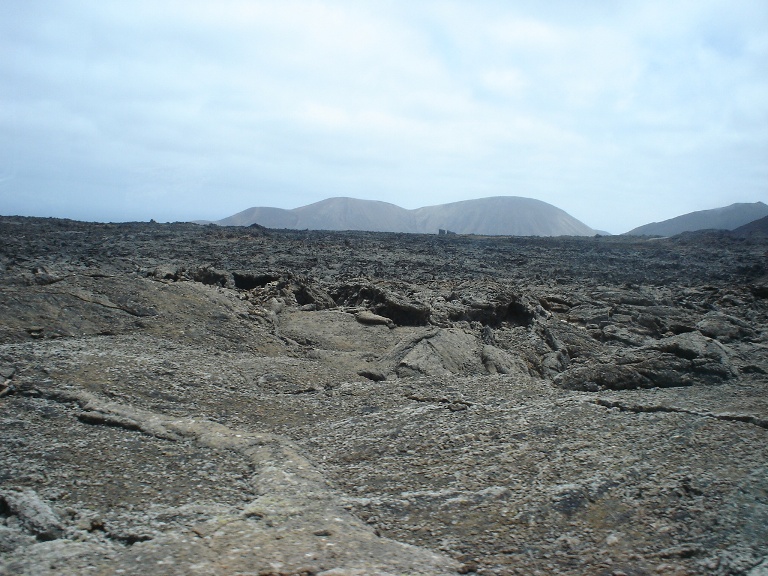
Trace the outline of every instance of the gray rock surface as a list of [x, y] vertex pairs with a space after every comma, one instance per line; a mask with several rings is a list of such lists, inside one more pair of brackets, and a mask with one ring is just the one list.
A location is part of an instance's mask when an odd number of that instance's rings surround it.
[[179, 224], [99, 224], [3, 217], [0, 228], [0, 574], [456, 574], [762, 574], [768, 552], [768, 368], [766, 240], [715, 235], [654, 240], [626, 238], [503, 238], [274, 231]]

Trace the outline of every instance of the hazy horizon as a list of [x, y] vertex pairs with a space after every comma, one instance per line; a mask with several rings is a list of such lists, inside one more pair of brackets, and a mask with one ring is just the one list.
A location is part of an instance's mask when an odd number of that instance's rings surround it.
[[218, 220], [257, 205], [290, 209], [338, 196], [388, 202], [408, 209], [491, 196], [521, 196], [553, 204], [594, 229], [618, 233], [694, 211], [768, 200], [768, 4], [748, 1], [583, 3], [427, 2], [422, 3], [323, 1], [138, 2], [126, 4], [85, 1], [0, 4], [0, 129], [0, 213], [104, 221], [154, 220], [161, 221]]

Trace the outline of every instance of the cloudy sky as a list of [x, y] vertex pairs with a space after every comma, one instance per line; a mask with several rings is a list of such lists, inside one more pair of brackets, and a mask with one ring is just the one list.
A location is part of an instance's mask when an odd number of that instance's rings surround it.
[[768, 3], [763, 0], [585, 1], [259, 1], [69, 1], [4, 0], [0, 5], [0, 214], [52, 216], [101, 221], [218, 219], [252, 206], [296, 207], [337, 195], [382, 200], [410, 208], [486, 196], [509, 195], [532, 197], [556, 205], [593, 227], [616, 233], [688, 212], [742, 202], [768, 201]]

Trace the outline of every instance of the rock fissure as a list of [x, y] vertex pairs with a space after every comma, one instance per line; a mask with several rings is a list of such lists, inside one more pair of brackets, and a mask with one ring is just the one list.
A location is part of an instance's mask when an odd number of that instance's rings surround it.
[[81, 294], [74, 292], [66, 291], [59, 294], [65, 294], [79, 299], [85, 302], [111, 309], [122, 311], [134, 317], [143, 317], [149, 315], [136, 310], [129, 307], [118, 305], [102, 297]]
[[642, 413], [674, 413], [690, 415], [698, 417], [715, 419], [728, 422], [740, 422], [750, 424], [764, 429], [768, 429], [768, 419], [762, 418], [748, 414], [740, 414], [701, 412], [682, 408], [658, 405], [648, 405], [628, 404], [621, 402], [598, 398], [594, 402], [599, 405], [608, 408], [616, 408], [623, 412]]

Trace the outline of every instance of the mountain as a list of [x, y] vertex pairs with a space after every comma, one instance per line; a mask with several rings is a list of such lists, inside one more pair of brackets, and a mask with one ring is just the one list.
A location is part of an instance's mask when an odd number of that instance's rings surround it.
[[386, 202], [340, 197], [327, 199], [316, 203], [290, 210], [275, 208], [253, 207], [214, 223], [221, 225], [232, 226], [246, 226], [256, 223], [269, 228], [332, 230], [356, 230], [417, 233], [436, 233], [441, 229], [464, 234], [531, 236], [594, 235], [595, 231], [557, 207], [535, 199], [510, 196], [502, 196], [456, 202], [408, 210]]
[[559, 208], [544, 202], [529, 198], [500, 196], [451, 203], [420, 208], [412, 211], [416, 219], [419, 232], [429, 233], [441, 228], [464, 234], [473, 234], [528, 236], [595, 235], [595, 231]]
[[732, 230], [732, 234], [735, 236], [768, 236], [768, 216], [756, 220]]
[[719, 229], [732, 230], [768, 215], [768, 205], [761, 202], [754, 203], [736, 203], [729, 206], [720, 208], [693, 212], [660, 222], [647, 224], [625, 233], [627, 235], [672, 236], [688, 231], [693, 231], [705, 229]]
[[373, 231], [411, 232], [410, 211], [395, 205], [380, 201], [362, 200], [342, 197], [328, 199], [292, 210], [297, 216], [300, 223], [299, 228], [334, 230], [344, 230], [355, 229]]
[[290, 210], [270, 207], [256, 207], [248, 209], [214, 223], [226, 226], [247, 226], [256, 223], [269, 228], [343, 230], [355, 229], [373, 231], [408, 232], [412, 226], [409, 211], [393, 204], [377, 201], [359, 200], [351, 198], [331, 198], [316, 203]]

